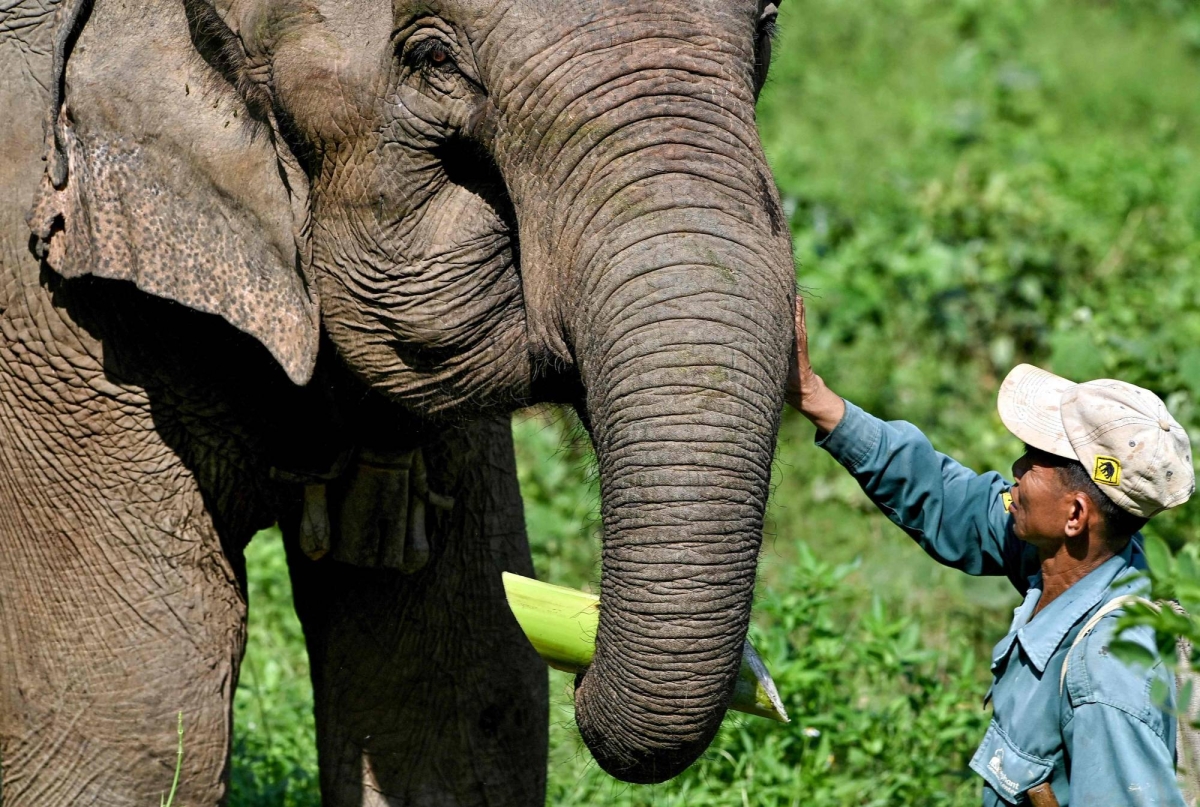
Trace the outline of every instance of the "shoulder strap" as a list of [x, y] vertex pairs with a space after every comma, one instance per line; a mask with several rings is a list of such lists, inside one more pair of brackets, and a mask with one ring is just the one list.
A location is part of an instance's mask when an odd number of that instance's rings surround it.
[[1119, 596], [1108, 602], [1097, 611], [1084, 625], [1075, 638], [1065, 657], [1060, 676], [1060, 697], [1064, 690], [1071, 654], [1074, 649], [1099, 623], [1102, 619], [1111, 613], [1131, 603], [1140, 602], [1157, 611], [1160, 607], [1156, 604], [1144, 598], [1132, 594]]
[[[1200, 716], [1200, 699], [1193, 695], [1191, 702], [1186, 705], [1184, 719], [1176, 719], [1176, 763], [1179, 768], [1180, 784], [1190, 803], [1200, 794], [1200, 733], [1195, 726]], [[1073, 642], [1064, 661], [1060, 679], [1060, 696], [1064, 687], [1071, 653], [1080, 642], [1107, 615], [1131, 602], [1141, 602], [1155, 610], [1160, 610], [1161, 605], [1133, 595], [1122, 595], [1107, 603], [1085, 623]], [[1176, 677], [1177, 690], [1182, 691], [1185, 684], [1199, 677], [1191, 667], [1192, 644], [1181, 636], [1176, 645], [1177, 660]], [[1166, 601], [1167, 606], [1185, 618], [1188, 614], [1177, 601]]]

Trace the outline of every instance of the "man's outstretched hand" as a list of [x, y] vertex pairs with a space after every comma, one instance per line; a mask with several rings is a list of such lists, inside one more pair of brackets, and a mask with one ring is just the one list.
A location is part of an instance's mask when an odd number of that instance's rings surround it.
[[802, 298], [797, 294], [795, 312], [795, 326], [796, 338], [790, 364], [785, 397], [787, 403], [802, 413], [823, 432], [830, 432], [838, 425], [845, 413], [845, 403], [842, 398], [828, 388], [822, 378], [813, 371], [809, 357], [804, 305]]
[[798, 293], [795, 302], [794, 316], [795, 320], [795, 338], [790, 363], [786, 391], [786, 402], [797, 410], [803, 411], [803, 399], [806, 392], [811, 392], [817, 384], [818, 379], [812, 369], [808, 349], [804, 302]]

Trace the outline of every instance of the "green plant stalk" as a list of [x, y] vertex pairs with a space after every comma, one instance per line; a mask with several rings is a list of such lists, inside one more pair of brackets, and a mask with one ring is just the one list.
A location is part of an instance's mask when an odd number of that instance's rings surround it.
[[[571, 673], [580, 673], [590, 665], [595, 651], [595, 639], [599, 618], [599, 598], [591, 594], [542, 582], [504, 571], [503, 581], [509, 606], [526, 636], [540, 656], [553, 668]], [[789, 719], [770, 674], [748, 640], [744, 646], [742, 663], [729, 709], [786, 723]]]
[[164, 798], [160, 796], [160, 807], [172, 807], [173, 801], [175, 797], [180, 776], [183, 754], [183, 740], [184, 736], [183, 721], [183, 714], [180, 710], [177, 717], [178, 723], [177, 731], [178, 735], [177, 760], [172, 785], [168, 796]]

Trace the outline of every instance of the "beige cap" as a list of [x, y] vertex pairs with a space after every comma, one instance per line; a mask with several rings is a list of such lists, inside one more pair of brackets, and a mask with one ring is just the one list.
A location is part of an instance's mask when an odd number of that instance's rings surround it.
[[1077, 384], [1025, 363], [1014, 368], [1006, 377], [999, 392], [998, 411], [1005, 426], [1024, 443], [1055, 455], [1081, 462], [1101, 490], [1126, 511], [1144, 518], [1186, 502], [1196, 488], [1191, 448], [1186, 432], [1167, 410], [1161, 399], [1150, 391], [1122, 381], [1103, 379]]

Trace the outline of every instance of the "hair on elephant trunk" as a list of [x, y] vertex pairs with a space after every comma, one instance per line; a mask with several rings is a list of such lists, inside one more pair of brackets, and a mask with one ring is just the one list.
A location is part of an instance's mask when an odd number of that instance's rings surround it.
[[[726, 282], [713, 257], [723, 246], [704, 236], [673, 237], [672, 252], [683, 259], [681, 266], [652, 259], [602, 297], [612, 308], [598, 310], [591, 322], [607, 324], [580, 341], [579, 358], [587, 393], [587, 409], [600, 470], [603, 540], [600, 620], [595, 663], [577, 682], [576, 711], [580, 732], [602, 768], [623, 780], [654, 783], [677, 775], [704, 751], [720, 725], [735, 684], [748, 623], [781, 398], [788, 327], [772, 296], [746, 283], [750, 290], [737, 294], [719, 287]], [[657, 246], [643, 242], [642, 251], [653, 258]], [[779, 309], [786, 305], [786, 290], [777, 293]]]
[[751, 458], [720, 449], [709, 428], [699, 427], [694, 440], [704, 448], [681, 449], [685, 437], [639, 444], [632, 442], [601, 460], [604, 529], [600, 619], [595, 660], [588, 672], [577, 680], [576, 713], [581, 734], [601, 766], [618, 778], [636, 782], [660, 782], [677, 774], [704, 751], [719, 727], [735, 685], [748, 623], [766, 492], [765, 474]]
[[[498, 138], [497, 158], [508, 179], [521, 233], [524, 289], [533, 349], [564, 358], [578, 371], [584, 395], [578, 407], [595, 446], [600, 477], [603, 538], [600, 613], [594, 662], [576, 682], [576, 718], [582, 737], [603, 769], [628, 782], [659, 782], [678, 774], [703, 752], [718, 730], [736, 683], [747, 626], [792, 332], [793, 269], [790, 242], [753, 125], [752, 97], [740, 87], [696, 95], [693, 70], [707, 57], [698, 49], [679, 47], [640, 70], [626, 66], [618, 86], [598, 82], [596, 92], [564, 90], [536, 111], [536, 120], [507, 118]], [[705, 87], [724, 86], [726, 73], [714, 73]], [[511, 135], [531, 129], [541, 135], [523, 141]]]

